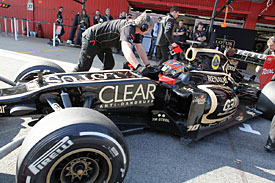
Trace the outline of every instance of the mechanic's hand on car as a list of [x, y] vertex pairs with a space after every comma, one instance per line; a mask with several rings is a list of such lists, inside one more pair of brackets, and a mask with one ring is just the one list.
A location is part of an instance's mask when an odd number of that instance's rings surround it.
[[135, 71], [143, 76], [148, 76], [150, 71], [149, 70], [147, 66], [143, 66], [139, 64], [138, 65], [135, 70]]

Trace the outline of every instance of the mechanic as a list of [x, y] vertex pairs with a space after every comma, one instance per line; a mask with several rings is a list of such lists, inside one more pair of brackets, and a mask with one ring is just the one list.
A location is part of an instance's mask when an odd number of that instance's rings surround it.
[[204, 42], [206, 41], [206, 33], [203, 29], [203, 23], [201, 22], [199, 22], [197, 26], [197, 28], [194, 33], [193, 36], [195, 38], [193, 38], [195, 41]]
[[57, 25], [60, 25], [61, 27], [61, 31], [59, 35], [58, 34], [58, 38], [60, 39], [61, 42], [61, 36], [64, 35], [65, 31], [64, 30], [63, 22], [63, 18], [62, 14], [63, 8], [62, 6], [59, 6], [59, 10], [57, 14], [57, 20], [56, 18]]
[[[114, 65], [114, 60], [111, 48], [116, 47], [121, 43], [122, 51], [127, 61], [135, 68], [137, 72], [146, 75], [149, 71], [148, 67], [150, 66], [145, 50], [142, 45], [140, 39], [141, 35], [146, 33], [153, 28], [154, 23], [151, 17], [144, 12], [138, 17], [135, 20], [131, 19], [126, 20], [120, 19], [104, 22], [104, 23], [95, 25], [87, 29], [82, 35], [82, 45], [78, 65], [74, 68], [74, 72], [84, 71], [88, 71], [92, 65], [94, 57], [97, 55], [103, 64], [103, 69], [113, 69]], [[131, 48], [132, 44], [134, 44], [144, 66], [140, 65], [133, 52]]]
[[[177, 44], [181, 45], [182, 48], [184, 47], [184, 48], [185, 52], [187, 49], [188, 48], [183, 46], [183, 43], [185, 43], [187, 39], [186, 32], [186, 28], [185, 28], [183, 20], [180, 20], [178, 24], [178, 26], [175, 30], [173, 34], [174, 35], [174, 39]], [[178, 60], [178, 61], [181, 60], [181, 53], [180, 53], [173, 55], [173, 59]]]
[[274, 116], [271, 123], [269, 134], [265, 147], [266, 151], [271, 152], [275, 152], [275, 116]]
[[[267, 42], [267, 44], [268, 48], [265, 50], [263, 54], [275, 56], [275, 36], [273, 36], [269, 38]], [[254, 73], [250, 78], [250, 81], [254, 81], [254, 80], [259, 72], [261, 71], [262, 67], [263, 66], [257, 66]]]
[[174, 41], [173, 34], [173, 29], [175, 21], [175, 20], [179, 15], [179, 9], [176, 7], [172, 7], [170, 10], [170, 14], [169, 14], [164, 18], [161, 21], [158, 29], [158, 33], [156, 43], [156, 47], [157, 45], [162, 55], [162, 59], [160, 61], [161, 63], [168, 60], [169, 45], [171, 45], [173, 47], [177, 47], [177, 45]]

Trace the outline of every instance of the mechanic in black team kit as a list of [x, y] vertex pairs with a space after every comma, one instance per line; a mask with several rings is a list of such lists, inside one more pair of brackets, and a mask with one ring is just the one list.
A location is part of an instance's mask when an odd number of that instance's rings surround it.
[[271, 123], [270, 128], [269, 135], [266, 143], [265, 148], [268, 152], [275, 152], [275, 116], [274, 116]]
[[162, 56], [162, 59], [159, 61], [162, 62], [168, 60], [168, 54], [169, 50], [168, 46], [171, 45], [172, 47], [176, 47], [178, 45], [174, 42], [173, 33], [173, 29], [175, 20], [179, 15], [179, 9], [176, 7], [172, 7], [170, 10], [170, 14], [169, 14], [164, 18], [161, 21], [158, 30], [158, 34], [156, 42], [157, 47], [158, 45]]
[[[154, 23], [150, 16], [144, 12], [138, 17], [134, 20], [126, 20], [120, 19], [104, 22], [104, 23], [95, 25], [87, 29], [82, 35], [82, 46], [80, 54], [79, 61], [78, 65], [74, 68], [73, 72], [88, 71], [92, 65], [94, 57], [97, 55], [103, 64], [103, 69], [113, 69], [115, 63], [113, 57], [111, 47], [118, 47], [121, 40], [121, 47], [124, 55], [127, 61], [141, 74], [150, 72], [148, 68], [149, 64], [148, 59], [140, 40], [141, 35], [144, 34], [153, 28]], [[144, 66], [140, 65], [133, 52], [132, 51], [132, 43], [136, 46], [137, 51], [142, 61]]]

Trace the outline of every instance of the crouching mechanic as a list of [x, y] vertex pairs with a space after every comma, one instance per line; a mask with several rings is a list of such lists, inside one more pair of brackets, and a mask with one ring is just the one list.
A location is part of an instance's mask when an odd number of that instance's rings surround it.
[[[145, 75], [149, 72], [148, 68], [149, 64], [147, 56], [144, 48], [141, 43], [140, 37], [151, 29], [153, 28], [154, 23], [150, 16], [144, 12], [138, 17], [134, 20], [124, 20], [120, 19], [104, 22], [104, 23], [95, 25], [87, 29], [82, 35], [82, 46], [79, 59], [78, 65], [74, 68], [73, 72], [87, 71], [91, 68], [93, 61], [94, 57], [97, 55], [103, 64], [103, 69], [113, 69], [115, 63], [113, 57], [111, 47], [118, 47], [121, 40], [121, 47], [124, 55], [126, 59], [136, 70], [138, 72]], [[132, 44], [134, 44], [144, 66], [140, 65], [134, 54], [132, 50]]]

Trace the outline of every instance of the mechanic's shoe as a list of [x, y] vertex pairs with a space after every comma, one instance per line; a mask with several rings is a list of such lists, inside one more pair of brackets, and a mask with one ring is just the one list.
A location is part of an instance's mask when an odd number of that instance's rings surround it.
[[72, 41], [71, 40], [67, 40], [66, 44], [67, 43], [68, 44], [72, 44]]
[[275, 142], [272, 142], [272, 140], [270, 138], [269, 136], [265, 146], [264, 147], [267, 152], [275, 152]]
[[250, 81], [254, 81], [256, 77], [256, 75], [252, 75], [249, 80]]

